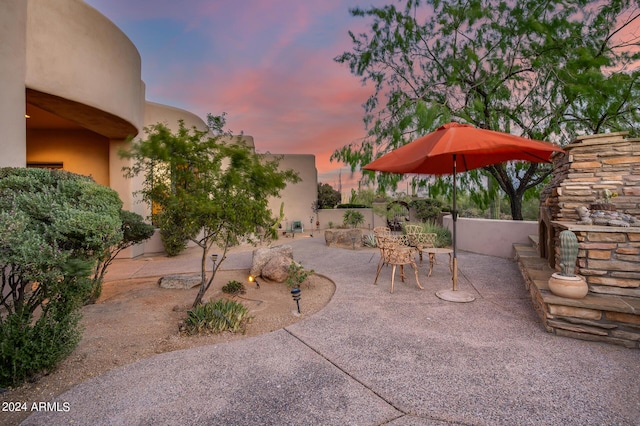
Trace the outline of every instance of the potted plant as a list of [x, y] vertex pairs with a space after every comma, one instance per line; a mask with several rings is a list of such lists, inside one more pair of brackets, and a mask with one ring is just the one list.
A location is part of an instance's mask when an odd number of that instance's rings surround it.
[[582, 298], [586, 296], [589, 290], [588, 285], [582, 277], [575, 275], [575, 269], [578, 251], [578, 242], [574, 233], [569, 230], [564, 230], [559, 234], [560, 244], [560, 272], [553, 273], [548, 282], [548, 286], [550, 291], [557, 296], [576, 299]]

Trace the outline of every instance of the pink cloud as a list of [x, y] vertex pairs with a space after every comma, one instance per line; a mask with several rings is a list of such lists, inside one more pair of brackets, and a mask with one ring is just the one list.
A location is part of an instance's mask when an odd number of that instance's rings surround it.
[[[367, 8], [371, 2], [385, 4], [383, 0], [362, 1], [326, 0], [319, 2], [302, 2], [298, 0], [259, 0], [236, 2], [201, 0], [190, 0], [186, 8], [184, 3], [171, 0], [86, 0], [117, 24], [123, 22], [137, 29], [139, 24], [154, 20], [166, 20], [177, 24], [171, 28], [182, 31], [174, 36], [175, 44], [141, 52], [148, 99], [186, 109], [204, 117], [209, 113], [228, 112], [228, 127], [235, 133], [243, 132], [254, 137], [258, 151], [277, 153], [309, 153], [315, 155], [319, 174], [332, 173], [342, 165], [328, 162], [334, 150], [362, 138], [365, 134], [362, 105], [373, 89], [362, 86], [358, 79], [350, 74], [348, 67], [334, 62], [333, 58], [350, 48], [349, 29], [359, 32], [363, 27], [364, 20], [349, 17], [348, 8], [359, 4]], [[180, 53], [193, 50], [197, 55], [191, 60]], [[191, 41], [188, 37], [193, 34], [199, 36]]]
[[[245, 68], [228, 75], [224, 67], [213, 66], [191, 79], [179, 79], [164, 89], [176, 96], [183, 96], [186, 104], [195, 106], [195, 110], [201, 114], [228, 112], [228, 126], [236, 133], [241, 131], [255, 137], [257, 150], [278, 153], [311, 153], [316, 155], [318, 169], [321, 173], [329, 167], [328, 159], [334, 150], [364, 136], [361, 105], [370, 93], [370, 89], [364, 88], [351, 76], [337, 64], [331, 64], [330, 60], [315, 55], [306, 60], [300, 60], [300, 66], [287, 73], [272, 69]], [[337, 69], [327, 73], [317, 74], [312, 71], [321, 67], [324, 60]]]

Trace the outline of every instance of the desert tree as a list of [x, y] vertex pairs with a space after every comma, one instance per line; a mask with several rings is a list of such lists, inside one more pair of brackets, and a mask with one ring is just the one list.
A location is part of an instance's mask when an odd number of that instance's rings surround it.
[[[160, 122], [145, 129], [146, 138], [132, 142], [129, 149], [121, 153], [132, 160], [132, 165], [125, 168], [125, 175], [131, 177], [142, 174], [144, 178], [140, 196], [155, 210], [154, 219], [160, 226], [175, 230], [179, 239], [188, 239], [202, 249], [201, 262], [201, 287], [193, 303], [194, 307], [201, 303], [203, 296], [210, 286], [229, 249], [238, 243], [241, 237], [249, 237], [258, 229], [268, 229], [275, 221], [268, 206], [268, 197], [277, 197], [289, 182], [296, 182], [300, 179], [293, 170], [279, 170], [279, 159], [266, 160], [243, 143], [241, 136], [234, 136], [224, 129], [226, 122], [224, 114], [220, 116], [208, 115], [208, 129], [187, 128], [182, 120], [176, 133]], [[206, 273], [207, 256], [214, 244], [222, 251], [210, 277]]]
[[[583, 134], [623, 131], [638, 135], [640, 102], [638, 79], [638, 36], [633, 31], [640, 21], [640, 10], [636, 1], [537, 0], [513, 1], [474, 0], [403, 0], [400, 7], [391, 6], [350, 9], [352, 16], [369, 20], [367, 30], [358, 34], [349, 31], [353, 48], [334, 59], [348, 65], [352, 74], [361, 77], [364, 84], [372, 84], [374, 91], [364, 104], [364, 119], [368, 135], [364, 141], [347, 145], [335, 151], [331, 158], [349, 164], [353, 170], [449, 121], [467, 122], [481, 128], [513, 133], [534, 139], [564, 144]], [[497, 184], [509, 198], [513, 219], [522, 219], [521, 205], [525, 193], [540, 184], [551, 172], [550, 167], [535, 163], [510, 162], [488, 167], [478, 172], [470, 172], [461, 179], [476, 191], [483, 191], [485, 179], [479, 173]], [[378, 187], [394, 189], [402, 176], [364, 172], [365, 181], [377, 181]], [[418, 177], [421, 185], [425, 177]]]
[[329, 209], [333, 208], [341, 202], [341, 196], [340, 192], [334, 189], [331, 185], [324, 183], [318, 183], [318, 198], [317, 202], [318, 208], [323, 209]]

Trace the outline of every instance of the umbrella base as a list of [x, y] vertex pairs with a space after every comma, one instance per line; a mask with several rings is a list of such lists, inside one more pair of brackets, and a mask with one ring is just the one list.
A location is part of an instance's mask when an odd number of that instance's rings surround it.
[[474, 296], [467, 292], [455, 290], [445, 289], [447, 290], [440, 290], [436, 292], [436, 296], [443, 300], [453, 302], [464, 303], [471, 302], [475, 300]]

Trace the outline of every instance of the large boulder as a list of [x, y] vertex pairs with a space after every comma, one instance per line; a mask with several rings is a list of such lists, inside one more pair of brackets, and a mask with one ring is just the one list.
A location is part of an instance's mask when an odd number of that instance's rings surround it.
[[201, 275], [168, 275], [160, 278], [158, 283], [161, 288], [176, 289], [189, 289], [197, 286], [201, 284]]
[[261, 276], [266, 279], [276, 282], [285, 282], [288, 276], [289, 272], [289, 268], [293, 260], [287, 256], [281, 255], [276, 255], [271, 258], [264, 266], [261, 272]]
[[362, 247], [362, 229], [338, 229], [334, 230], [325, 230], [325, 240], [327, 246], [333, 246], [345, 248]]
[[[254, 249], [250, 275], [255, 277], [262, 276], [265, 278], [272, 279], [264, 275], [263, 270], [264, 268], [272, 259], [278, 257], [283, 259], [278, 262], [281, 263], [287, 263], [287, 269], [288, 271], [288, 266], [293, 260], [293, 251], [291, 245], [281, 245], [279, 246]], [[271, 269], [275, 268], [275, 263], [271, 268]]]

